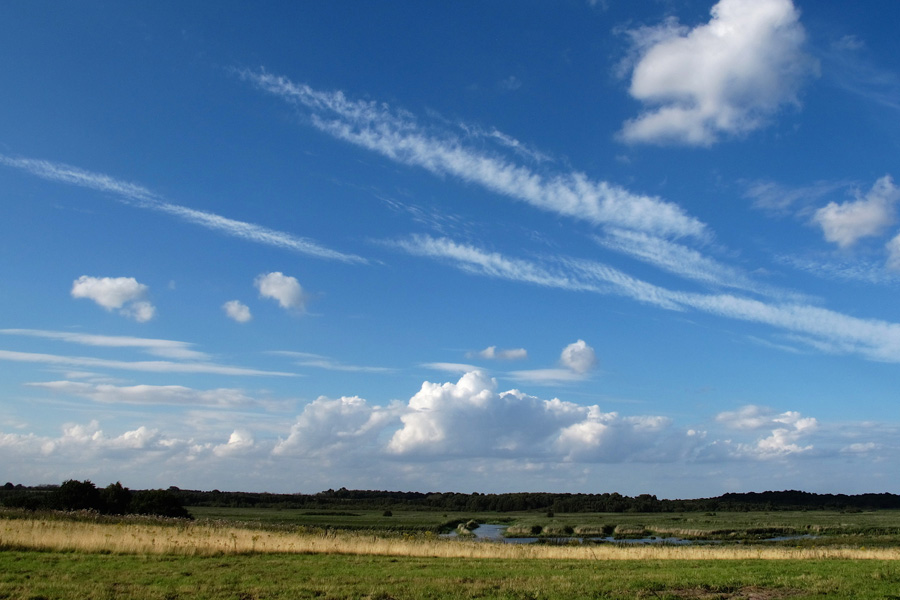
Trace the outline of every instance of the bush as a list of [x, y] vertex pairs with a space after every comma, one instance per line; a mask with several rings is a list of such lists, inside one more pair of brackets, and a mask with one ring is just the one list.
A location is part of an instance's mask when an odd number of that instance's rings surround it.
[[80, 510], [94, 510], [102, 513], [104, 508], [100, 492], [90, 480], [80, 481], [71, 479], [64, 482], [51, 494], [50, 505], [59, 510], [73, 511]]

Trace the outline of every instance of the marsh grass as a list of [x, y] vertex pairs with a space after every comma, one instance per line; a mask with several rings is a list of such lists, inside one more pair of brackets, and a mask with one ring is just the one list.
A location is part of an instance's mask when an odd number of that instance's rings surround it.
[[368, 533], [298, 528], [251, 528], [206, 522], [168, 521], [163, 523], [147, 522], [100, 522], [43, 518], [0, 519], [0, 549], [27, 549], [125, 554], [166, 554], [200, 556], [261, 553], [367, 555], [418, 557], [520, 559], [623, 560], [802, 559], [835, 559], [900, 560], [900, 548], [872, 548], [844, 546], [819, 547], [742, 545], [690, 546], [645, 545], [633, 546], [580, 544], [556, 545], [520, 545], [443, 539], [433, 533], [376, 535]]

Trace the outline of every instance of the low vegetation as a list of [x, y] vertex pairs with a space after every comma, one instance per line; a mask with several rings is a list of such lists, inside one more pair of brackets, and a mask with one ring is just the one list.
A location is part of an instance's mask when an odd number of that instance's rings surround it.
[[[63, 490], [95, 498], [90, 486], [66, 483], [41, 490], [42, 504], [66, 509], [27, 507], [0, 509], [0, 599], [40, 600], [54, 598], [106, 599], [110, 598], [243, 600], [295, 598], [394, 600], [427, 598], [565, 599], [576, 598], [619, 599], [651, 598], [709, 600], [737, 599], [896, 598], [900, 585], [900, 511], [851, 509], [733, 511], [569, 512], [553, 509], [510, 511], [424, 509], [406, 504], [319, 503], [315, 506], [187, 506], [188, 518], [138, 515], [131, 509], [118, 511], [92, 506], [59, 505]], [[517, 544], [471, 540], [491, 524], [503, 524], [507, 534], [538, 538], [538, 543]], [[672, 538], [697, 540], [691, 544], [666, 543]], [[168, 497], [181, 500], [180, 490], [166, 490]], [[628, 543], [635, 538], [655, 538], [652, 543]], [[454, 530], [465, 535], [450, 538], [444, 534]], [[612, 543], [589, 538], [612, 538]]]

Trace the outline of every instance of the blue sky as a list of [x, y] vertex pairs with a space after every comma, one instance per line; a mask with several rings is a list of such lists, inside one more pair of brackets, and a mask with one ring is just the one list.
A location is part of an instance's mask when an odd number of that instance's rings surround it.
[[900, 43], [892, 26], [900, 16], [897, 3], [782, 0], [497, 2], [274, 3], [9, 3], [0, 9], [0, 254], [0, 478], [23, 484], [56, 483], [71, 477], [145, 487], [313, 492], [336, 487], [472, 492], [543, 491], [650, 493], [663, 497], [695, 497], [764, 489], [898, 493], [900, 346], [900, 190], [894, 180], [900, 139]]

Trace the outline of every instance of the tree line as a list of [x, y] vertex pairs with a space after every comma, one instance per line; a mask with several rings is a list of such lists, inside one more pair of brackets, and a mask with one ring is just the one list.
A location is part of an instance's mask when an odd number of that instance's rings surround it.
[[423, 510], [469, 512], [549, 511], [563, 513], [594, 512], [690, 512], [792, 510], [849, 510], [900, 509], [900, 495], [887, 493], [850, 495], [840, 494], [819, 494], [793, 490], [738, 493], [727, 493], [716, 497], [693, 499], [658, 499], [655, 495], [643, 494], [631, 497], [617, 493], [588, 494], [578, 493], [512, 493], [494, 494], [443, 492], [405, 492], [399, 491], [331, 489], [313, 494], [277, 494], [273, 493], [185, 490], [173, 486], [165, 490], [132, 491], [118, 483], [99, 489], [89, 481], [68, 480], [59, 486], [24, 487], [7, 483], [0, 491], [0, 504], [28, 508], [44, 508], [66, 510], [93, 510], [108, 514], [152, 514], [180, 517], [189, 516], [185, 506], [327, 510]]
[[82, 481], [71, 479], [59, 485], [28, 487], [6, 483], [0, 491], [0, 504], [7, 507], [34, 510], [91, 511], [102, 514], [117, 515], [135, 514], [182, 518], [192, 518], [178, 496], [169, 490], [147, 490], [133, 491], [125, 487], [120, 482], [99, 488], [89, 480]]

